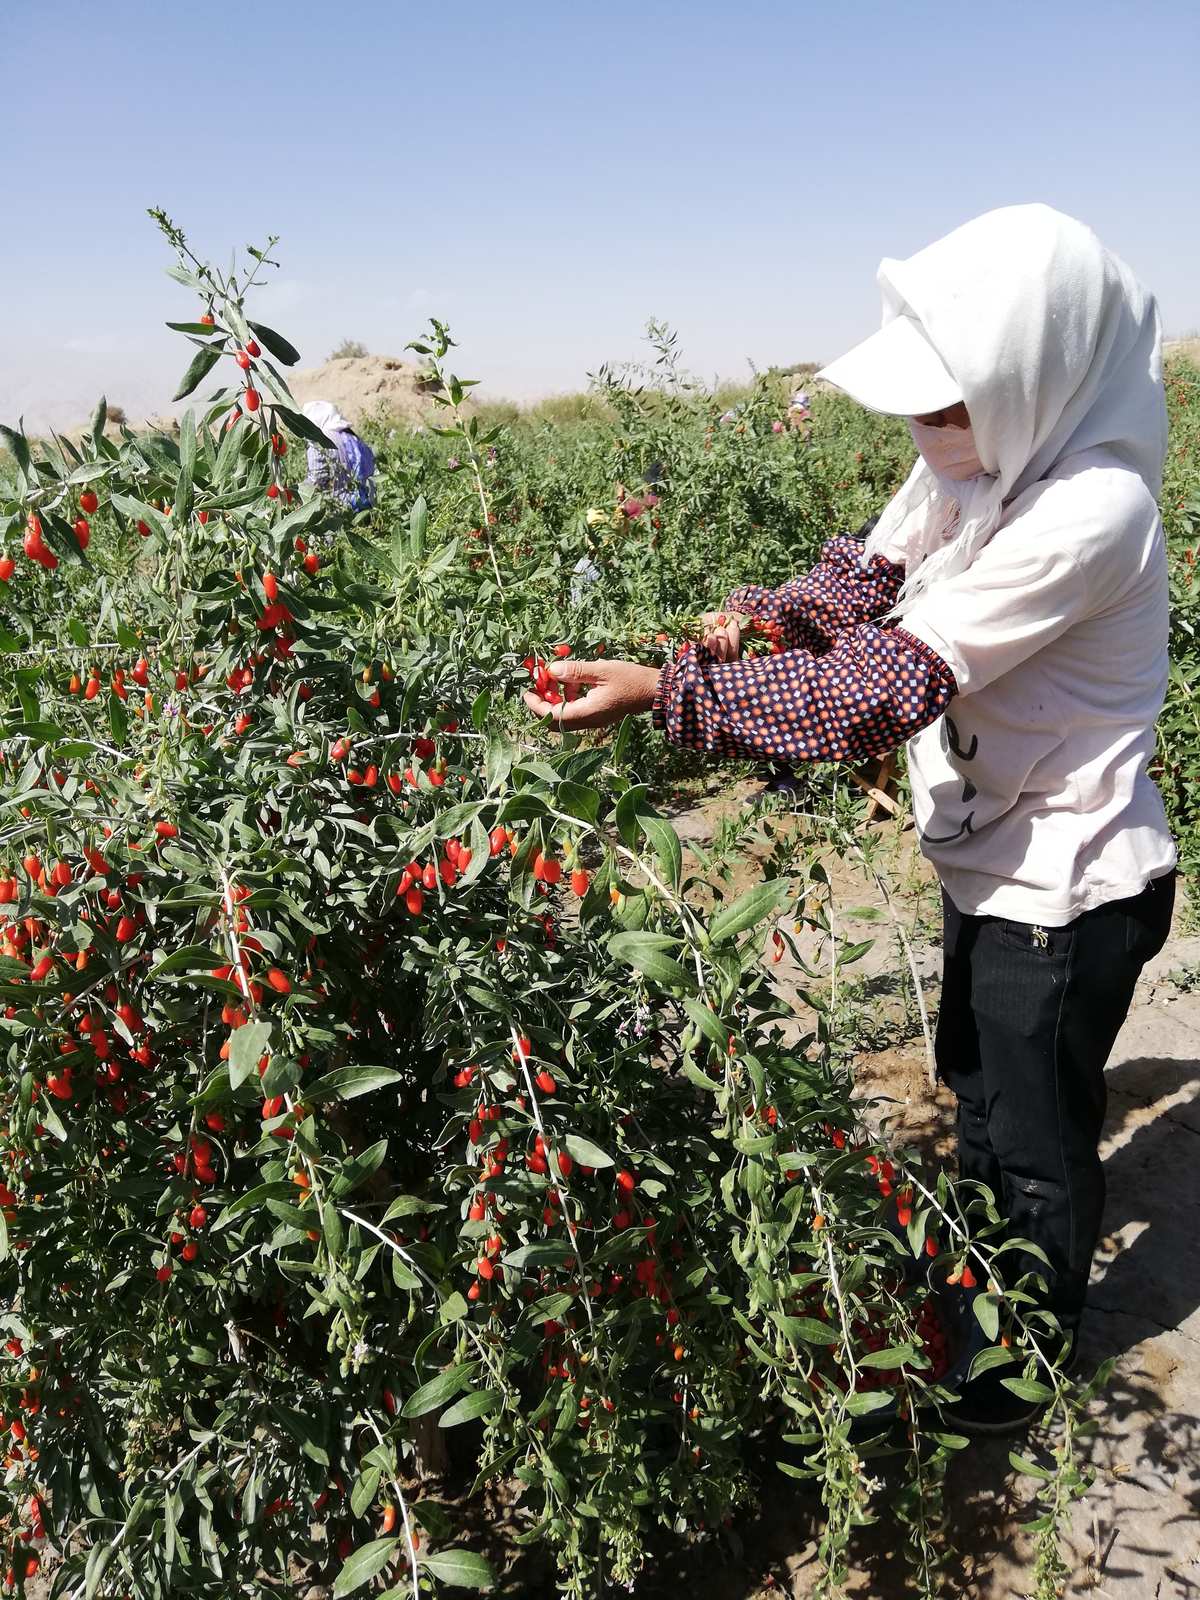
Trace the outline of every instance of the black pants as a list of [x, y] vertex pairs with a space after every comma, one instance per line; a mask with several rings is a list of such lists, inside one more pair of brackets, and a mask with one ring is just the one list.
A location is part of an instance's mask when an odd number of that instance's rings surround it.
[[1067, 1331], [1077, 1327], [1084, 1304], [1092, 1255], [1099, 1235], [1105, 1190], [1098, 1146], [1106, 1106], [1105, 1063], [1126, 1016], [1142, 965], [1162, 948], [1171, 924], [1175, 887], [1174, 873], [1151, 882], [1141, 894], [1092, 910], [1065, 927], [1045, 929], [999, 918], [962, 915], [944, 893], [944, 981], [935, 1043], [939, 1075], [958, 1097], [959, 1176], [987, 1184], [1014, 1235], [1031, 1241], [1047, 1255], [1051, 1271], [1030, 1256], [1018, 1261], [1013, 1252], [999, 1259], [1009, 1283], [1030, 1266], [1050, 1280], [1049, 1306]]

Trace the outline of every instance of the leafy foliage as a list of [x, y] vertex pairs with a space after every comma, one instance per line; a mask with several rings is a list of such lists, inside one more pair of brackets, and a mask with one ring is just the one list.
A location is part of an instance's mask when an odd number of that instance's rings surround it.
[[[713, 592], [804, 559], [826, 531], [866, 517], [907, 462], [896, 430], [819, 400], [812, 434], [778, 427], [771, 382], [759, 382], [731, 422], [681, 376], [665, 332], [650, 376], [602, 374], [606, 426], [493, 428], [469, 408], [440, 323], [421, 342], [443, 426], [426, 435], [382, 435], [379, 506], [356, 518], [297, 480], [304, 426], [283, 372], [297, 352], [245, 309], [275, 241], [228, 275], [206, 265], [160, 212], [195, 319], [173, 325], [194, 350], [181, 393], [218, 381], [177, 435], [106, 433], [103, 402], [86, 437], [40, 446], [6, 430], [11, 464], [0, 507], [14, 566], [0, 566], [3, 792], [0, 1320], [7, 1338], [0, 1395], [9, 1441], [2, 1524], [17, 1587], [46, 1540], [56, 1595], [264, 1595], [315, 1578], [348, 1595], [490, 1585], [493, 1569], [416, 1470], [433, 1424], [465, 1447], [478, 1496], [502, 1478], [517, 1492], [524, 1539], [554, 1550], [563, 1595], [581, 1597], [636, 1579], [652, 1526], [720, 1529], [775, 1456], [823, 1497], [828, 1582], [844, 1574], [848, 1536], [878, 1494], [861, 1461], [889, 1450], [889, 1421], [907, 1417], [909, 1476], [899, 1498], [919, 1593], [937, 1588], [939, 1475], [962, 1440], [939, 1430], [936, 1409], [955, 1366], [1005, 1364], [1072, 1427], [1081, 1403], [1035, 1344], [1029, 1254], [1011, 1252], [988, 1195], [964, 1194], [881, 1141], [852, 1097], [846, 1044], [815, 973], [802, 1035], [771, 984], [772, 956], [805, 924], [836, 945], [815, 837], [772, 829], [758, 885], [731, 890], [735, 849], [685, 855], [660, 800], [669, 769], [628, 725], [611, 743], [544, 745], [517, 708], [527, 654], [620, 647], [662, 660]], [[1050, 1475], [1041, 1592], [1053, 1589], [1058, 1521], [1083, 1482], [1068, 1443]], [[579, 558], [598, 573], [579, 593]]]

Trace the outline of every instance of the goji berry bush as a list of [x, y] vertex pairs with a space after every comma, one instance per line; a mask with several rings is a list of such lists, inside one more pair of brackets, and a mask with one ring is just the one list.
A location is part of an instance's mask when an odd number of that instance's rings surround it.
[[[852, 1088], [848, 1046], [816, 974], [801, 1022], [773, 984], [774, 958], [807, 928], [837, 953], [821, 850], [855, 847], [853, 810], [830, 808], [830, 828], [758, 831], [757, 882], [730, 888], [753, 819], [711, 851], [685, 853], [660, 801], [679, 774], [632, 725], [607, 742], [550, 742], [520, 709], [519, 690], [554, 652], [632, 648], [661, 660], [720, 589], [800, 561], [828, 531], [866, 517], [906, 463], [894, 429], [818, 411], [821, 435], [785, 428], [766, 380], [730, 422], [678, 375], [667, 335], [651, 378], [603, 374], [596, 418], [573, 429], [490, 427], [446, 364], [452, 341], [439, 323], [422, 342], [442, 416], [438, 432], [383, 437], [379, 506], [356, 516], [303, 481], [304, 447], [322, 442], [286, 386], [298, 352], [252, 310], [275, 241], [227, 274], [207, 265], [161, 212], [185, 306], [176, 330], [195, 349], [177, 398], [206, 390], [174, 434], [106, 429], [103, 403], [84, 437], [37, 442], [10, 428], [0, 503], [0, 683], [3, 689], [0, 1169], [4, 1584], [18, 1592], [43, 1567], [57, 1596], [268, 1595], [326, 1583], [335, 1597], [489, 1588], [512, 1546], [480, 1535], [489, 1498], [504, 1490], [517, 1541], [552, 1551], [561, 1595], [580, 1598], [635, 1584], [653, 1536], [721, 1539], [765, 1474], [782, 1470], [811, 1483], [829, 1589], [844, 1577], [851, 1529], [869, 1513], [902, 1519], [916, 1594], [937, 1593], [945, 1557], [939, 1484], [962, 1439], [943, 1428], [938, 1409], [967, 1371], [1000, 1364], [1061, 1422], [1049, 1463], [1014, 1458], [1043, 1485], [1038, 1593], [1061, 1580], [1056, 1529], [1084, 1479], [1074, 1451], [1088, 1392], [1065, 1384], [1029, 1284], [1040, 1263], [1000, 1228], [989, 1195], [962, 1191], [889, 1142]], [[897, 1451], [909, 1465], [892, 1502], [863, 1463]]]

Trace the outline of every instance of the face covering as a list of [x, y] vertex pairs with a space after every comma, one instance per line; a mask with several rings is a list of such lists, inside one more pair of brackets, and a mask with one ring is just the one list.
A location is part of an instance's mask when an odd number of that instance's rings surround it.
[[940, 477], [953, 481], [964, 481], [984, 474], [986, 470], [977, 455], [972, 427], [961, 428], [948, 426], [934, 427], [909, 419], [909, 427], [916, 447], [932, 471]]

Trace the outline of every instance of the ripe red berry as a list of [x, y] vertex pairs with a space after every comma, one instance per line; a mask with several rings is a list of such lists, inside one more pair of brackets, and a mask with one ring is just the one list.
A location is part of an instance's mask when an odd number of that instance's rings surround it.
[[253, 412], [259, 408], [260, 402], [260, 397], [257, 391], [252, 388], [247, 388], [243, 397], [243, 401], [246, 411]]
[[556, 1083], [554, 1078], [546, 1069], [542, 1069], [536, 1076], [534, 1081], [541, 1092], [548, 1095], [553, 1094], [556, 1089]]
[[84, 490], [79, 497], [79, 504], [82, 511], [88, 515], [94, 514], [98, 508], [98, 498], [93, 490]]
[[[244, 370], [248, 370], [251, 364], [251, 358], [248, 352], [244, 350], [239, 350], [236, 354], [235, 359], [238, 366]], [[248, 409], [254, 409], [254, 406], [248, 406]]]
[[165, 1263], [157, 1269], [156, 1276], [159, 1282], [165, 1282], [169, 1280], [172, 1275], [172, 1269], [169, 1263]]
[[960, 1280], [962, 1288], [969, 1290], [976, 1286], [977, 1280], [969, 1264], [964, 1266]]
[[189, 1214], [189, 1225], [194, 1230], [200, 1230], [205, 1227], [207, 1220], [207, 1213], [203, 1206], [196, 1204]]
[[306, 573], [314, 577], [320, 569], [320, 562], [318, 557], [315, 552], [310, 552], [304, 556], [302, 564]]
[[578, 868], [571, 872], [570, 883], [572, 891], [577, 897], [583, 898], [587, 893], [590, 883], [589, 875], [586, 870]]
[[636, 1179], [633, 1173], [627, 1170], [617, 1172], [616, 1179], [617, 1186], [624, 1194], [632, 1193], [636, 1186]]
[[272, 967], [267, 970], [266, 979], [267, 983], [275, 992], [285, 995], [291, 992], [292, 985], [286, 974], [279, 967]]
[[15, 564], [11, 557], [6, 556], [0, 558], [0, 581], [7, 582], [10, 580], [15, 570]]
[[253, 358], [257, 358], [261, 353], [260, 348], [256, 341], [252, 339], [247, 342], [245, 347], [246, 353]]

